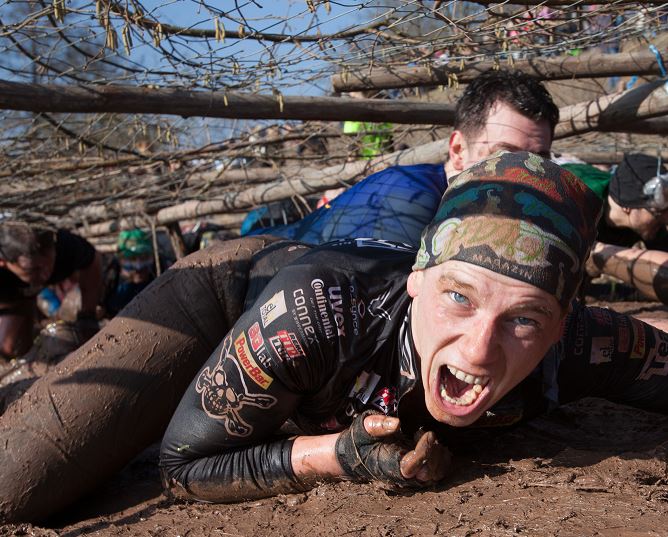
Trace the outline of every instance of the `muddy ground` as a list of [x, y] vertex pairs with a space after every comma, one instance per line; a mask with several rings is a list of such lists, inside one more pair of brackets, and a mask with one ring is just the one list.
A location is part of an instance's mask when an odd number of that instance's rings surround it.
[[[0, 537], [22, 535], [74, 537], [79, 535], [144, 536], [269, 536], [398, 536], [437, 535], [460, 536], [485, 535], [634, 536], [668, 536], [668, 416], [653, 414], [595, 399], [585, 399], [505, 432], [478, 433], [466, 443], [454, 448], [455, 455], [451, 477], [438, 489], [404, 495], [391, 494], [373, 486], [347, 483], [324, 484], [307, 493], [233, 505], [191, 504], [162, 497], [157, 470], [157, 444], [148, 449], [100, 491], [39, 527], [27, 524], [0, 526]], [[616, 309], [644, 316], [668, 319], [668, 309], [655, 304], [626, 302], [609, 304]]]

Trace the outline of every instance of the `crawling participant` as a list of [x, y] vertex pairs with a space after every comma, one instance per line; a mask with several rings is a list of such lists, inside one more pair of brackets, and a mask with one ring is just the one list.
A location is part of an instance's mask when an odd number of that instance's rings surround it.
[[[322, 479], [375, 480], [400, 488], [429, 486], [445, 478], [450, 455], [432, 431], [441, 424], [455, 427], [515, 421], [527, 416], [527, 409], [539, 410], [584, 396], [599, 396], [657, 411], [668, 411], [668, 381], [663, 373], [668, 335], [638, 321], [610, 311], [572, 304], [594, 236], [601, 200], [571, 173], [532, 153], [499, 153], [463, 172], [452, 181], [431, 224], [425, 228], [419, 253], [383, 241], [349, 240], [314, 248], [279, 271], [226, 336], [187, 389], [162, 441], [161, 465], [166, 485], [176, 496], [205, 501], [230, 502], [307, 489]], [[276, 434], [289, 418], [301, 428], [301, 435], [287, 438]], [[519, 392], [525, 405], [506, 403]]]

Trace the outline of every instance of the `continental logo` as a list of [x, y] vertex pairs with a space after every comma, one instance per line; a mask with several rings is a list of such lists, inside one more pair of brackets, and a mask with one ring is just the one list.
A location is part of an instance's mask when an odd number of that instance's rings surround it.
[[251, 356], [245, 333], [243, 331], [234, 342], [237, 359], [248, 376], [259, 386], [264, 389], [267, 389], [273, 381], [273, 378], [260, 369], [252, 356]]

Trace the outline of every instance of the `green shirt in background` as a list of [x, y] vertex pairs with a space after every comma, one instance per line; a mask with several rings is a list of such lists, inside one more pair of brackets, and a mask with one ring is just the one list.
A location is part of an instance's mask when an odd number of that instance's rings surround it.
[[611, 178], [610, 172], [604, 171], [588, 164], [581, 164], [573, 163], [571, 164], [565, 164], [561, 166], [563, 168], [574, 174], [584, 182], [598, 197], [604, 201], [607, 199], [609, 185]]
[[392, 143], [392, 123], [377, 123], [354, 121], [345, 121], [343, 125], [343, 133], [350, 135], [361, 135], [360, 140], [358, 153], [360, 157], [368, 159], [381, 155], [389, 149]]

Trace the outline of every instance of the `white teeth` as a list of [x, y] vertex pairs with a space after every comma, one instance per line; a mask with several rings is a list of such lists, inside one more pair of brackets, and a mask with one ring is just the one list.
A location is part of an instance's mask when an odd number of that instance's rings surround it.
[[464, 372], [452, 366], [447, 365], [449, 371], [458, 379], [472, 386], [464, 392], [461, 396], [453, 397], [447, 393], [446, 383], [442, 383], [440, 387], [440, 392], [441, 398], [451, 404], [462, 406], [467, 406], [476, 401], [479, 395], [483, 391], [484, 387], [489, 381], [489, 377], [485, 376], [475, 376]]
[[489, 377], [485, 376], [475, 376], [464, 372], [452, 366], [448, 365], [449, 370], [456, 378], [465, 382], [469, 384], [473, 384], [483, 386], [485, 386], [489, 380]]

